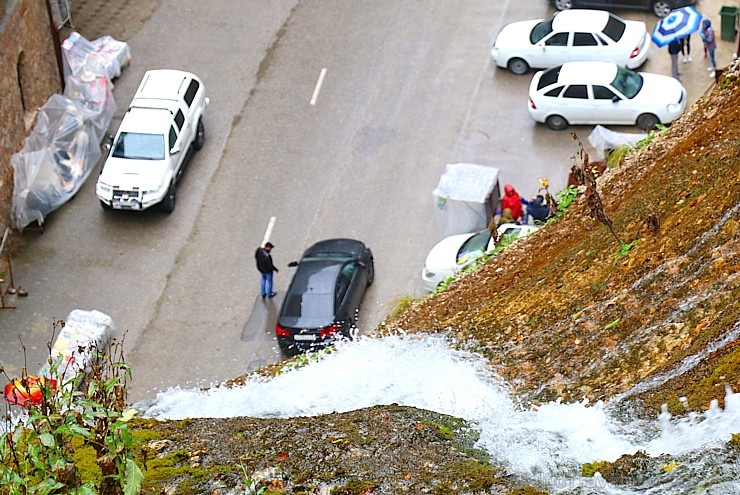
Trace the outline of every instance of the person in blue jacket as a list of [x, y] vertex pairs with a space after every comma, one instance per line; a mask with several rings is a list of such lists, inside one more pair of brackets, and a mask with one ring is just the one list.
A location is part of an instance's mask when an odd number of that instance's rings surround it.
[[550, 215], [550, 210], [548, 206], [544, 204], [544, 197], [538, 194], [535, 198], [528, 202], [526, 209], [528, 216], [532, 216], [532, 223], [536, 225], [545, 223]]

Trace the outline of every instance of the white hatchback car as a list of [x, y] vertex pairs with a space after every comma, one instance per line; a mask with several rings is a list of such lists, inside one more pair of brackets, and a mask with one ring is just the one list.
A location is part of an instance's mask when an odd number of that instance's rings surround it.
[[[431, 292], [437, 289], [440, 283], [447, 278], [451, 277], [495, 247], [488, 229], [479, 232], [460, 234], [447, 237], [436, 244], [428, 254], [422, 272], [422, 282], [425, 289]], [[497, 228], [500, 237], [511, 241], [528, 235], [540, 227], [533, 225], [503, 224]]]
[[531, 68], [549, 68], [571, 61], [610, 61], [629, 68], [639, 68], [648, 58], [651, 39], [644, 22], [624, 20], [608, 12], [596, 10], [569, 10], [557, 13], [549, 19], [528, 20], [509, 24], [499, 33], [491, 49], [491, 56], [497, 66], [508, 69], [518, 75], [524, 74]]
[[146, 72], [122, 121], [116, 134], [109, 154], [105, 161], [96, 185], [96, 193], [103, 209], [143, 210], [156, 205], [169, 214], [175, 207], [175, 191], [177, 183], [184, 171], [191, 152], [199, 150], [204, 145], [205, 133], [202, 117], [210, 99], [205, 96], [205, 88], [202, 81], [193, 74], [179, 70], [159, 69]]
[[664, 75], [632, 71], [609, 62], [571, 62], [535, 74], [530, 84], [528, 109], [531, 117], [538, 122], [547, 124], [553, 130], [563, 130], [570, 124], [575, 125], [587, 124], [636, 125], [644, 130], [654, 129], [658, 124], [669, 124], [682, 115], [686, 107], [686, 90], [678, 80]]

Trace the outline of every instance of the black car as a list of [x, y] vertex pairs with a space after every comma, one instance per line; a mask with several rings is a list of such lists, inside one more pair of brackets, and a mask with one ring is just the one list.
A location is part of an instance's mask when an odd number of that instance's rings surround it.
[[665, 17], [673, 9], [694, 5], [697, 0], [550, 0], [551, 4], [558, 10], [565, 10], [573, 8], [605, 8], [630, 9], [630, 8], [646, 10], [651, 10], [657, 17]]
[[318, 242], [305, 251], [299, 262], [292, 262], [288, 265], [297, 267], [282, 304], [276, 326], [277, 341], [285, 354], [292, 355], [323, 347], [340, 338], [353, 338], [356, 333], [356, 322], [359, 308], [367, 287], [374, 281], [374, 263], [371, 250], [360, 241], [349, 239], [331, 239]]

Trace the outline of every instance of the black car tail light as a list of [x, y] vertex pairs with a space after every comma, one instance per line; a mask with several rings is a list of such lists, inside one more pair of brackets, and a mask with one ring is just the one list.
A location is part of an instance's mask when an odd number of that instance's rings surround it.
[[339, 330], [339, 326], [335, 324], [320, 331], [319, 334], [320, 337], [327, 337], [335, 335]]
[[290, 331], [282, 327], [278, 324], [276, 324], [276, 335], [282, 337], [292, 337], [292, 335]]

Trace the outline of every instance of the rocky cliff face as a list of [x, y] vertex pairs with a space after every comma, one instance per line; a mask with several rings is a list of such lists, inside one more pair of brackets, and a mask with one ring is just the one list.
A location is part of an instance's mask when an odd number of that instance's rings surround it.
[[[476, 271], [460, 278], [441, 293], [413, 303], [409, 309], [376, 331], [377, 336], [397, 332], [446, 332], [463, 341], [475, 340], [478, 349], [526, 405], [556, 399], [579, 401], [584, 398], [622, 403], [652, 418], [664, 403], [674, 415], [707, 408], [713, 400], [723, 405], [727, 387], [740, 392], [740, 140], [740, 67], [737, 63], [680, 121], [598, 179], [596, 190], [616, 236], [591, 214], [594, 199], [582, 193], [561, 218], [505, 250]], [[378, 407], [360, 411], [298, 420], [206, 420], [158, 423], [151, 420], [138, 424], [151, 459], [158, 458], [169, 471], [153, 469], [148, 473], [149, 492], [227, 493], [254, 483], [254, 493], [543, 493], [507, 477], [470, 446], [469, 429], [453, 419], [410, 408]], [[658, 469], [638, 455], [609, 466], [608, 476], [617, 482], [631, 472], [647, 478]], [[588, 164], [574, 139], [576, 165]], [[737, 460], [737, 441], [729, 444], [726, 458]], [[676, 466], [665, 460], [660, 469], [666, 472]]]
[[[598, 179], [597, 190], [615, 232], [625, 246], [620, 246], [607, 227], [591, 217], [588, 202], [583, 193], [562, 218], [510, 247], [479, 270], [459, 280], [442, 293], [418, 303], [381, 331], [448, 331], [463, 339], [474, 338], [499, 372], [513, 384], [520, 396], [534, 402], [561, 397], [566, 400], [597, 399], [609, 400], [624, 394], [640, 400], [652, 415], [666, 402], [673, 413], [683, 413], [687, 407], [704, 410], [714, 398], [722, 404], [726, 385], [740, 391], [740, 348], [740, 305], [736, 300], [740, 292], [740, 88], [737, 65], [675, 125]], [[577, 166], [587, 161], [573, 141]]]

